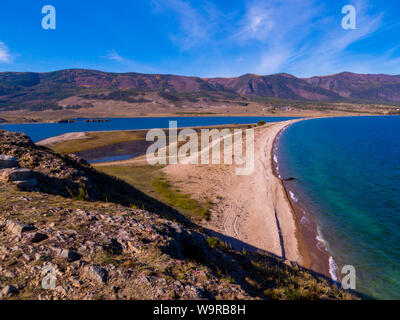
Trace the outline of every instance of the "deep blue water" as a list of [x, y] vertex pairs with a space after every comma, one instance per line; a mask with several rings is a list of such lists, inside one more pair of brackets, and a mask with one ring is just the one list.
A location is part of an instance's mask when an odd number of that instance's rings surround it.
[[280, 165], [286, 175], [295, 177], [296, 196], [311, 204], [310, 211], [319, 227], [323, 238], [327, 241], [328, 249], [338, 266], [339, 273], [343, 265], [352, 265], [356, 268], [357, 280], [357, 290], [372, 297], [382, 299], [400, 299], [400, 116], [386, 116], [384, 117], [353, 117], [318, 119], [302, 121], [291, 126], [283, 133], [279, 145], [279, 155]]
[[176, 120], [178, 127], [207, 126], [231, 124], [235, 123], [240, 124], [256, 123], [261, 120], [268, 122], [274, 122], [288, 120], [294, 118], [282, 117], [175, 117], [159, 117], [157, 118], [109, 118], [111, 122], [100, 122], [88, 123], [83, 121], [86, 119], [75, 119], [79, 122], [73, 123], [44, 123], [22, 124], [8, 124], [0, 125], [0, 128], [10, 131], [23, 132], [30, 136], [33, 141], [36, 142], [51, 137], [71, 132], [94, 131], [130, 130], [136, 129], [169, 128], [169, 121]]

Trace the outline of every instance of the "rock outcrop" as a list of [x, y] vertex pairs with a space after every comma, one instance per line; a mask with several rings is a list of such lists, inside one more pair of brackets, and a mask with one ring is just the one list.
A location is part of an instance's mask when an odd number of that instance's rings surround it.
[[0, 180], [15, 184], [23, 190], [34, 190], [76, 199], [94, 201], [107, 201], [127, 205], [133, 205], [159, 211], [166, 211], [165, 206], [144, 194], [125, 182], [109, 176], [95, 170], [84, 160], [74, 155], [60, 155], [45, 147], [35, 145], [30, 138], [22, 133], [11, 132], [0, 130], [0, 154], [4, 160], [4, 164], [7, 168], [0, 168]]

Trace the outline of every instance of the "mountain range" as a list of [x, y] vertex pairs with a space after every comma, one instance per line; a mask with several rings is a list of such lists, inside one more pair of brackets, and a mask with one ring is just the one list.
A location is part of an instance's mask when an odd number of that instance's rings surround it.
[[147, 92], [151, 92], [170, 101], [182, 99], [195, 99], [200, 96], [231, 98], [273, 98], [309, 101], [334, 102], [393, 103], [400, 103], [400, 75], [370, 74], [358, 74], [347, 72], [325, 76], [317, 76], [309, 78], [298, 78], [292, 75], [284, 73], [269, 75], [246, 74], [238, 77], [228, 78], [207, 78], [173, 75], [131, 73], [114, 73], [82, 69], [70, 69], [44, 73], [26, 72], [0, 72], [0, 111], [25, 109], [34, 110], [56, 109], [60, 108], [59, 102], [67, 98], [75, 96], [90, 99], [117, 100], [135, 103], [150, 102], [139, 95]]

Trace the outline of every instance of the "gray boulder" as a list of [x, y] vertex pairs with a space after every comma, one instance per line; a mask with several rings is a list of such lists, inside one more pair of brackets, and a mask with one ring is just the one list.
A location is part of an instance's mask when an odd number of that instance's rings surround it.
[[106, 283], [108, 275], [108, 271], [103, 268], [98, 266], [92, 265], [86, 265], [83, 270], [83, 271], [87, 278], [91, 279], [99, 283]]
[[6, 285], [0, 292], [0, 298], [8, 298], [17, 293], [18, 291], [15, 286], [10, 285]]
[[24, 232], [34, 230], [34, 227], [30, 225], [22, 223], [18, 221], [7, 220], [6, 223], [6, 227], [9, 232], [15, 235], [21, 236], [20, 235]]
[[81, 255], [74, 251], [69, 249], [53, 248], [53, 249], [57, 255], [63, 258], [66, 258], [69, 262], [73, 262], [79, 260], [81, 257]]
[[45, 234], [38, 232], [36, 232], [33, 236], [31, 240], [32, 243], [38, 243], [47, 239], [48, 239], [48, 236]]

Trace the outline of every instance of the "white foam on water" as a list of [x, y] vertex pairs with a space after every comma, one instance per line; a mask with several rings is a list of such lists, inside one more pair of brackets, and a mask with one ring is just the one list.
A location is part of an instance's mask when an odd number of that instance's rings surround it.
[[275, 163], [278, 163], [278, 160], [276, 155], [274, 154], [273, 158]]
[[323, 237], [321, 232], [319, 226], [317, 226], [317, 231], [316, 240], [318, 241], [316, 245], [319, 250], [326, 252], [327, 250], [327, 244], [326, 240]]
[[294, 202], [298, 202], [298, 199], [292, 191], [289, 191], [289, 193], [291, 197]]
[[329, 259], [329, 272], [333, 280], [333, 281], [337, 282], [338, 280], [338, 267], [332, 256], [330, 256]]
[[[338, 280], [338, 267], [335, 261], [334, 260], [333, 256], [329, 256], [329, 273], [333, 281], [337, 282]], [[327, 251], [327, 242], [323, 237], [319, 227], [317, 225], [317, 234], [316, 239], [317, 239], [319, 243], [318, 242], [317, 246], [319, 249]]]
[[307, 224], [311, 223], [310, 222], [309, 218], [305, 215], [304, 214], [300, 220], [300, 223], [304, 225]]
[[325, 245], [326, 242], [322, 235], [319, 227], [317, 225], [317, 234], [316, 239], [324, 245]]

